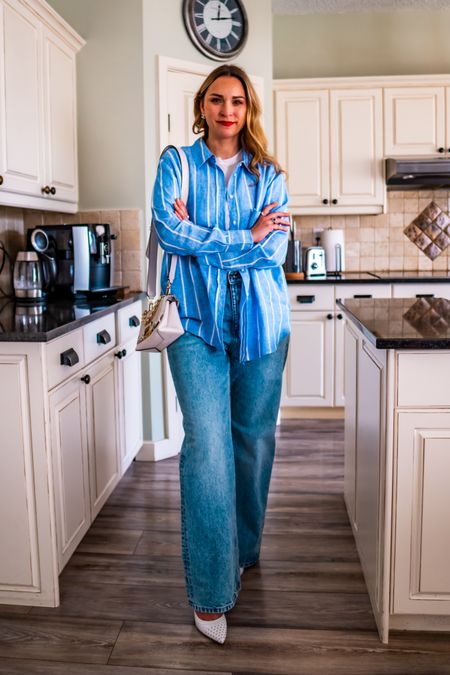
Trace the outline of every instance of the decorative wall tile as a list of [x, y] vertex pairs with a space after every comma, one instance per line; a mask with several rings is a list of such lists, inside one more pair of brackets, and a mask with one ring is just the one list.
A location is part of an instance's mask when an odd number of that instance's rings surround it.
[[449, 232], [450, 218], [435, 201], [431, 201], [415, 219], [405, 228], [404, 233], [430, 260], [434, 260], [449, 246], [450, 240]]

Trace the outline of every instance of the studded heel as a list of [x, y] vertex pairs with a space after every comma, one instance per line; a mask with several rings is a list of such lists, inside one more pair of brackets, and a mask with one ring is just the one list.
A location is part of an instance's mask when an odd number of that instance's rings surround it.
[[227, 634], [227, 623], [225, 615], [224, 613], [217, 619], [208, 621], [200, 619], [194, 611], [194, 619], [196, 628], [207, 637], [216, 642], [223, 644], [225, 641]]

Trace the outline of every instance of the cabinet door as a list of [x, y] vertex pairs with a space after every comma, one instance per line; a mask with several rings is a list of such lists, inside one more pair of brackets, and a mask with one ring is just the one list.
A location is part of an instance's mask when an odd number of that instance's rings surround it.
[[61, 39], [46, 29], [44, 35], [44, 76], [45, 108], [45, 182], [48, 187], [55, 190], [55, 194], [48, 195], [48, 199], [55, 199], [59, 201], [78, 202], [76, 117], [76, 79], [75, 54]]
[[365, 90], [330, 90], [331, 180], [331, 203], [340, 206], [383, 205], [385, 191], [383, 170], [382, 123], [382, 89]]
[[281, 406], [316, 406], [327, 407], [333, 405], [333, 377], [334, 363], [333, 359], [334, 341], [334, 328], [333, 313], [305, 311], [291, 313], [291, 337], [284, 379]]
[[3, 180], [0, 190], [36, 196], [41, 196], [43, 168], [41, 131], [42, 125], [42, 102], [41, 95], [42, 83], [41, 60], [41, 27], [39, 19], [20, 2], [8, 0], [0, 6], [0, 45], [2, 58], [0, 64], [0, 174]]
[[344, 346], [346, 393], [345, 428], [345, 441], [344, 450], [345, 454], [344, 469], [344, 493], [347, 510], [352, 527], [356, 530], [355, 510], [356, 488], [356, 434], [357, 412], [358, 370], [358, 337], [350, 323], [345, 322], [344, 327]]
[[329, 184], [329, 116], [328, 91], [276, 91], [276, 138], [277, 156], [282, 166], [287, 170], [288, 192], [291, 206], [322, 206], [324, 198], [329, 200], [330, 193]]
[[[121, 445], [120, 449], [121, 467], [121, 474], [123, 474], [142, 446], [143, 442], [142, 388], [141, 371], [141, 353], [135, 350], [136, 340], [127, 343], [124, 349], [126, 354], [118, 360], [117, 366], [119, 401], [119, 413], [121, 433]], [[121, 349], [119, 353], [124, 353]]]
[[86, 398], [85, 385], [77, 378], [56, 390], [49, 398], [54, 481], [56, 513], [58, 561], [60, 571], [64, 567], [90, 525], [90, 506], [86, 417]]
[[448, 534], [450, 518], [450, 492], [448, 488], [448, 477], [450, 473], [450, 413], [441, 410], [436, 412], [428, 411], [401, 412], [398, 416], [398, 431], [397, 444], [398, 462], [396, 496], [397, 511], [395, 536], [394, 613], [448, 615], [450, 611], [450, 540]]
[[367, 587], [375, 614], [381, 613], [383, 603], [382, 586], [384, 507], [384, 452], [385, 444], [385, 353], [368, 345], [364, 339], [359, 339], [358, 351], [356, 434], [354, 528], [358, 551], [363, 569]]
[[345, 327], [346, 321], [343, 312], [337, 312], [335, 315], [335, 342], [334, 375], [334, 405], [337, 407], [345, 406], [345, 368], [346, 356], [344, 344]]
[[117, 415], [118, 411], [115, 381], [115, 358], [113, 353], [109, 353], [92, 366], [85, 370], [90, 379], [86, 386], [88, 430], [89, 462], [91, 502], [91, 515], [94, 519], [119, 480], [119, 467], [118, 446], [119, 428]]
[[436, 154], [439, 148], [445, 148], [445, 87], [403, 87], [401, 88], [384, 88], [384, 119], [385, 139], [384, 150], [386, 156], [395, 156], [410, 155], [414, 156]]

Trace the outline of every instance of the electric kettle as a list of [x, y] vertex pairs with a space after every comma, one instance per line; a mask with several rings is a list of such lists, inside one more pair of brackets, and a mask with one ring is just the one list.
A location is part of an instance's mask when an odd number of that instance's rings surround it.
[[38, 302], [44, 299], [46, 290], [49, 286], [50, 282], [50, 276], [48, 272], [41, 262], [37, 253], [28, 251], [21, 251], [17, 254], [14, 266], [13, 281], [15, 296], [23, 300]]

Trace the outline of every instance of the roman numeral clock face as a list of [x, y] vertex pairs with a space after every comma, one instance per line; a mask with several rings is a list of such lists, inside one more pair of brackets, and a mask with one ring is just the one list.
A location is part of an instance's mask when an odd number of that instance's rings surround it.
[[228, 60], [234, 57], [242, 50], [247, 37], [248, 27], [245, 9], [241, 0], [183, 0], [183, 18], [188, 33], [193, 43], [203, 54], [215, 60]]

